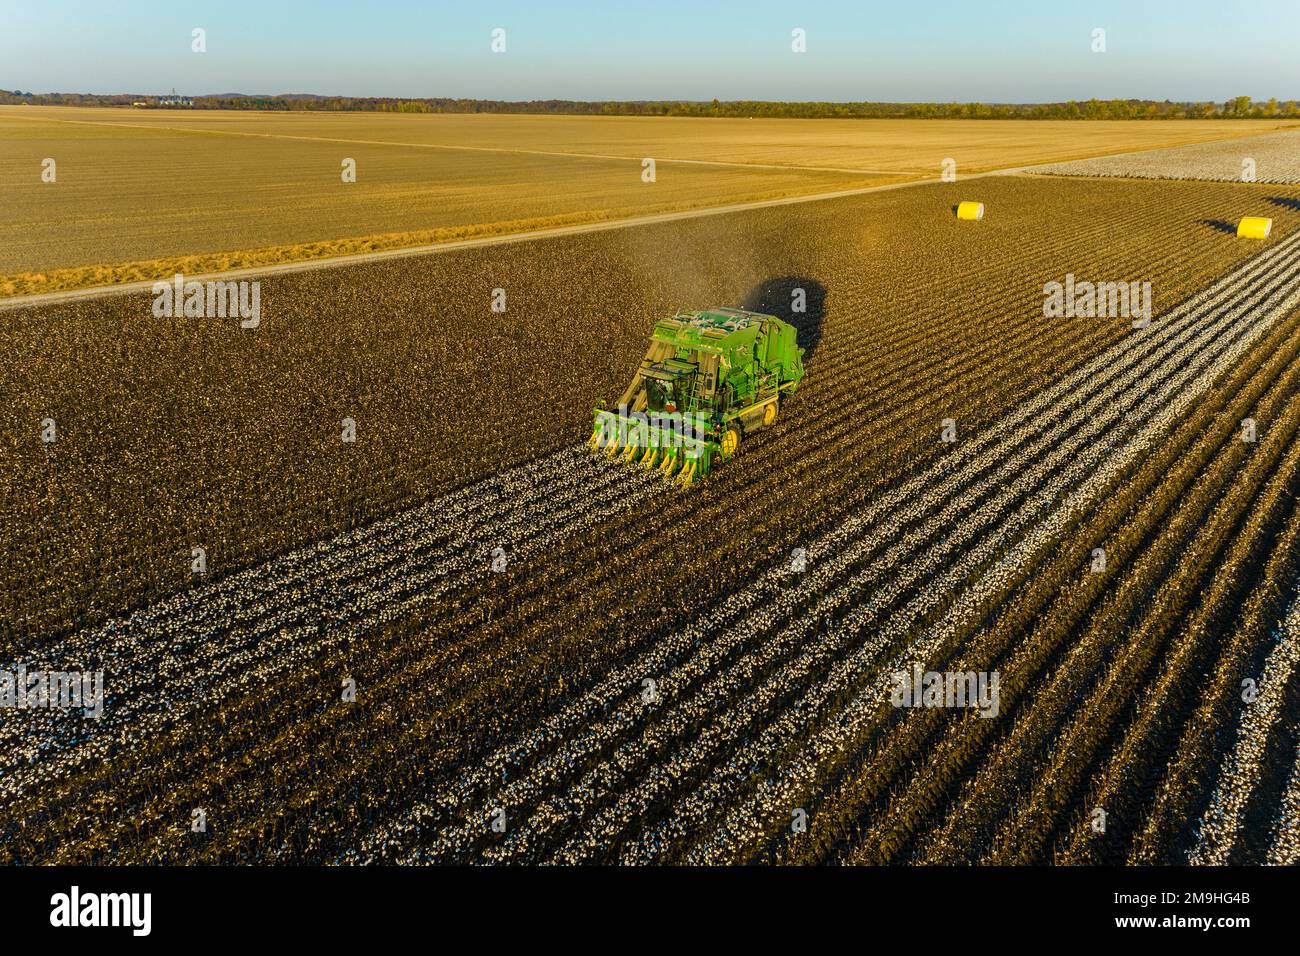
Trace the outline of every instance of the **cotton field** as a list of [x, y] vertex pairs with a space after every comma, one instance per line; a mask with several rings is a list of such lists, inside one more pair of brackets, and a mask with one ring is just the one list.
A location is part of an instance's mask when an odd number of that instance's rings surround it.
[[[1284, 187], [1033, 176], [995, 177], [262, 279], [260, 324], [153, 317], [148, 296], [131, 294], [7, 310], [0, 344], [18, 359], [3, 377], [7, 588], [0, 599], [5, 666], [104, 672], [103, 716], [29, 707], [0, 713], [0, 844], [9, 863], [1207, 863], [1295, 861], [1297, 695], [1294, 688], [1300, 443], [1300, 195]], [[712, 304], [777, 314], [796, 327], [808, 375], [773, 427], [745, 437], [740, 453], [690, 489], [585, 448], [593, 406], [623, 390], [657, 317]], [[1150, 284], [1150, 322], [1098, 312], [1049, 317], [1044, 296], [1065, 278]], [[936, 698], [903, 708], [890, 696], [899, 673], [978, 675], [998, 698], [981, 712]], [[1239, 239], [1222, 225], [1256, 212], [1274, 220], [1267, 240]], [[987, 214], [965, 222], [953, 210], [975, 195]]]

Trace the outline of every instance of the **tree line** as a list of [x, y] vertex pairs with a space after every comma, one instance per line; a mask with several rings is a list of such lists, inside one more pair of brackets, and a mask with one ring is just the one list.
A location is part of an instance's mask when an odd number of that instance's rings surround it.
[[[1133, 119], [1245, 119], [1300, 118], [1300, 104], [1295, 100], [1255, 100], [1241, 95], [1221, 102], [1180, 102], [1133, 99], [1090, 100], [1037, 104], [827, 102], [787, 102], [754, 100], [712, 101], [596, 101], [548, 100], [514, 101], [442, 98], [399, 98], [322, 96], [303, 94], [260, 96], [229, 94], [193, 96], [191, 109], [348, 111], [414, 113], [510, 113], [570, 115], [691, 116], [746, 118], [834, 118], [1128, 120]], [[161, 97], [129, 94], [35, 93], [0, 90], [0, 104], [18, 104], [129, 107], [141, 104], [157, 108]]]

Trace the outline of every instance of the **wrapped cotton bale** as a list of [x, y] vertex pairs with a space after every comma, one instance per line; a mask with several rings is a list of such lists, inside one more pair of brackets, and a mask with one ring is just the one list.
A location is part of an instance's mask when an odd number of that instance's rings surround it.
[[1272, 218], [1247, 216], [1242, 218], [1239, 223], [1236, 234], [1238, 238], [1267, 239], [1271, 232]]
[[961, 201], [957, 207], [957, 218], [961, 220], [976, 221], [981, 220], [984, 215], [984, 204], [980, 202], [968, 201]]

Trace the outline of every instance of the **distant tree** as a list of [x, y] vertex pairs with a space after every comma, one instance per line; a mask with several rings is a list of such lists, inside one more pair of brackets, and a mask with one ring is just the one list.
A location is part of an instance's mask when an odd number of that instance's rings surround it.
[[1249, 115], [1251, 101], [1249, 96], [1237, 96], [1225, 104], [1225, 113], [1238, 117]]

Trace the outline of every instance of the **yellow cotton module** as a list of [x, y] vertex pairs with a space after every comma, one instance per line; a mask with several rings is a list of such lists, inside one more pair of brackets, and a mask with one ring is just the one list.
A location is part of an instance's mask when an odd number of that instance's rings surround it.
[[1242, 218], [1239, 223], [1236, 235], [1240, 238], [1267, 239], [1271, 232], [1272, 218], [1247, 216]]
[[984, 215], [984, 204], [980, 202], [968, 201], [963, 201], [958, 204], [957, 211], [957, 218], [962, 220], [975, 221], [981, 220]]

